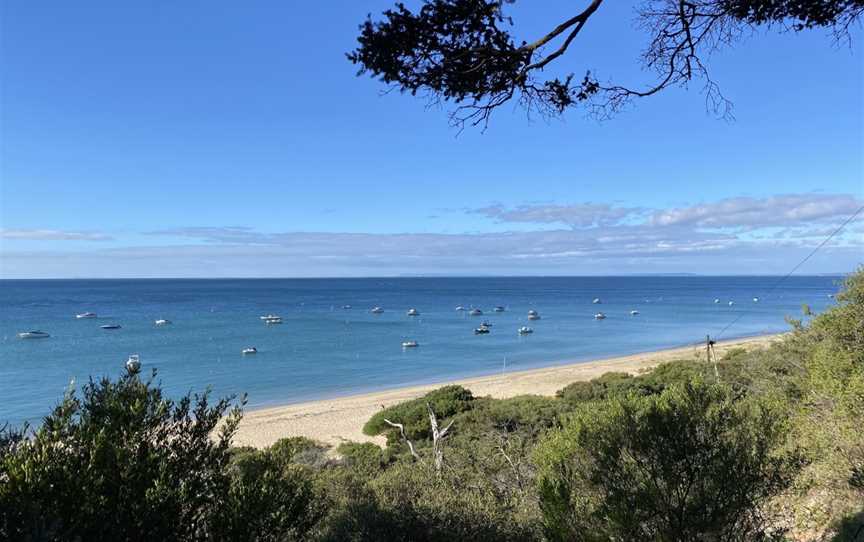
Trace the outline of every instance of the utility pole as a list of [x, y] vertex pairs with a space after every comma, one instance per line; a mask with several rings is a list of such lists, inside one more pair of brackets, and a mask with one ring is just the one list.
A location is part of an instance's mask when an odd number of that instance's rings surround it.
[[716, 353], [715, 348], [714, 350], [715, 341], [710, 338], [710, 335], [706, 335], [706, 350], [707, 360], [713, 364], [714, 371], [715, 377], [715, 382], [720, 384], [719, 370], [718, 372]]

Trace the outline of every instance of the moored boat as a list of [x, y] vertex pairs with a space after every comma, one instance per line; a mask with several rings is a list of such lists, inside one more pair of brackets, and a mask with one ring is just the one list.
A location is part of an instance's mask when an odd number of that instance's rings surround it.
[[106, 330], [114, 330], [121, 329], [121, 325], [117, 324], [107, 324], [100, 326], [101, 329]]
[[78, 319], [90, 319], [97, 318], [97, 314], [93, 312], [83, 312], [85, 313], [76, 314], [75, 318]]
[[47, 338], [51, 336], [46, 332], [38, 330], [29, 330], [31, 331], [22, 332], [17, 334], [19, 338], [24, 339], [32, 339]]
[[131, 354], [128, 358], [125, 364], [126, 369], [131, 373], [137, 373], [140, 369], [141, 365], [140, 358], [138, 354]]
[[410, 316], [418, 316], [421, 314], [420, 313], [417, 309], [413, 308], [412, 308], [407, 311], [407, 315]]
[[414, 348], [419, 346], [418, 342], [414, 340], [409, 340], [407, 341], [403, 341], [402, 343], [402, 347], [405, 348]]
[[518, 329], [518, 333], [521, 335], [524, 335], [533, 333], [533, 329], [527, 326], [523, 326]]

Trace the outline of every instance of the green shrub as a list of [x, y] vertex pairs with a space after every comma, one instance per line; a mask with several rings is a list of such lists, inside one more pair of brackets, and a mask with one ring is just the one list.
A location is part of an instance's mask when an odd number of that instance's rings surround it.
[[337, 453], [342, 457], [344, 465], [353, 471], [371, 477], [383, 471], [393, 460], [389, 453], [384, 451], [377, 445], [370, 443], [347, 442], [340, 445], [337, 449]]
[[275, 463], [281, 467], [286, 467], [292, 464], [305, 465], [311, 467], [321, 467], [328, 462], [326, 454], [329, 447], [306, 437], [287, 437], [278, 440], [267, 449], [268, 454], [272, 457]]
[[[431, 432], [427, 407], [427, 402], [432, 405], [440, 424], [444, 419], [471, 408], [474, 400], [473, 396], [469, 390], [457, 385], [450, 385], [432, 391], [419, 398], [402, 403], [383, 410], [375, 414], [363, 427], [363, 433], [372, 436], [395, 431], [384, 420], [385, 418], [395, 423], [400, 423], [404, 425], [407, 438], [414, 440], [424, 440], [430, 438]], [[388, 438], [398, 440], [398, 436]]]
[[211, 404], [207, 394], [184, 397], [176, 402], [163, 397], [160, 387], [152, 383], [154, 376], [143, 382], [137, 375], [127, 374], [115, 381], [106, 378], [84, 385], [80, 397], [71, 390], [32, 436], [22, 440], [19, 435], [0, 439], [0, 535], [0, 540], [150, 540], [232, 539], [231, 524], [243, 522], [246, 539], [291, 536], [307, 531], [315, 520], [308, 484], [299, 476], [281, 477], [260, 453], [247, 449], [232, 450], [229, 445], [242, 413], [227, 398]]
[[760, 506], [788, 485], [797, 465], [795, 456], [783, 456], [775, 451], [785, 437], [779, 415], [770, 408], [734, 401], [727, 388], [696, 383], [670, 386], [660, 394], [645, 397], [632, 394], [581, 407], [562, 430], [554, 432], [536, 449], [535, 456], [539, 468], [538, 487], [547, 536], [552, 540], [750, 540], [762, 537], [766, 526]]

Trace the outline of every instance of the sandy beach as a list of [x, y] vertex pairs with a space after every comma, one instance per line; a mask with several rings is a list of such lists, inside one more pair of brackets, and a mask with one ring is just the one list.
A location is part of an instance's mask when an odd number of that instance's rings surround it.
[[[612, 370], [635, 374], [667, 361], [692, 358], [698, 355], [704, 356], [704, 345], [683, 347], [565, 365], [485, 376], [396, 389], [249, 411], [245, 414], [234, 444], [266, 447], [282, 437], [305, 436], [327, 444], [336, 445], [347, 441], [384, 443], [382, 437], [370, 437], [362, 433], [362, 426], [374, 413], [382, 409], [420, 396], [431, 390], [447, 384], [459, 384], [471, 390], [475, 396], [490, 396], [496, 398], [505, 398], [527, 394], [550, 396], [571, 382], [592, 379]], [[757, 348], [767, 345], [783, 334], [777, 334], [719, 342], [715, 348], [720, 357], [727, 350], [737, 347]]]

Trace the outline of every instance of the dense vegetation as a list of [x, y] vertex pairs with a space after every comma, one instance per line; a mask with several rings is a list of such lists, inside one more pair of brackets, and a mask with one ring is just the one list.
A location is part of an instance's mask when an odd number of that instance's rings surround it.
[[[378, 413], [363, 428], [368, 435], [387, 435], [386, 448], [368, 443], [346, 443], [333, 450], [304, 438], [285, 438], [265, 450], [231, 446], [242, 406], [225, 399], [212, 404], [206, 394], [174, 401], [164, 398], [155, 379], [133, 374], [88, 383], [79, 395], [71, 391], [36, 431], [4, 429], [0, 434], [0, 539], [7, 540], [593, 540], [864, 540], [864, 270], [849, 276], [835, 306], [814, 318], [807, 310], [803, 321], [792, 321], [793, 331], [770, 348], [728, 351], [715, 370], [705, 359], [677, 360], [640, 375], [614, 373], [564, 387], [556, 397], [522, 396], [504, 400], [476, 397], [463, 387], [449, 386]], [[452, 423], [448, 436], [436, 443], [444, 458], [442, 468], [436, 468], [430, 406], [441, 428]], [[385, 420], [404, 426], [403, 433]]]

